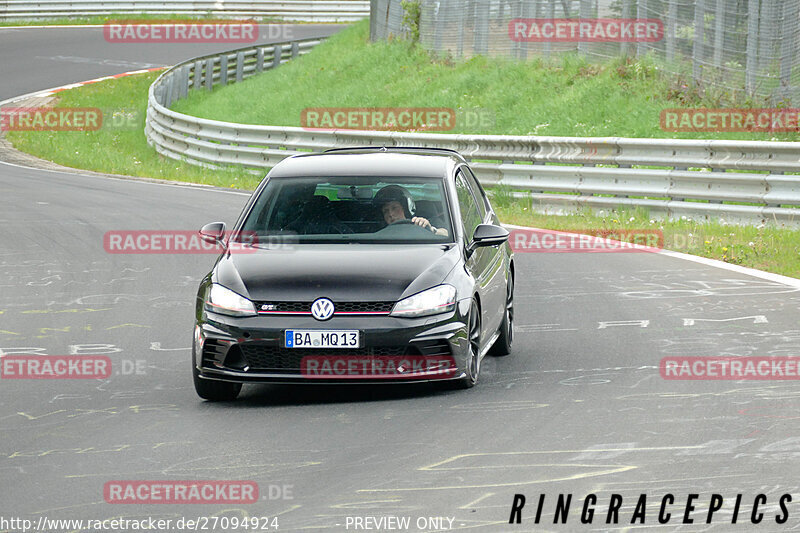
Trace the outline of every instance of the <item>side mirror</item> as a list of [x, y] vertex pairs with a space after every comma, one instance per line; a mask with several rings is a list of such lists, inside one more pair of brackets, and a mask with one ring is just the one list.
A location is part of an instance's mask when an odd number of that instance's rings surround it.
[[199, 232], [203, 240], [211, 244], [215, 244], [222, 243], [226, 229], [226, 224], [223, 222], [216, 222], [207, 224], [200, 229]]
[[472, 240], [467, 249], [469, 253], [473, 252], [478, 247], [494, 246], [499, 245], [507, 241], [509, 237], [509, 232], [503, 227], [491, 224], [480, 224], [475, 229]]

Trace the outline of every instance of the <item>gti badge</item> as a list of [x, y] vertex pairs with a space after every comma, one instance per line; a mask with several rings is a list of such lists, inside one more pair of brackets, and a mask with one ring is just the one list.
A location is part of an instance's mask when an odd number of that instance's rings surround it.
[[312, 303], [311, 310], [312, 316], [316, 319], [322, 321], [331, 318], [334, 312], [334, 305], [332, 301], [326, 298], [319, 298]]

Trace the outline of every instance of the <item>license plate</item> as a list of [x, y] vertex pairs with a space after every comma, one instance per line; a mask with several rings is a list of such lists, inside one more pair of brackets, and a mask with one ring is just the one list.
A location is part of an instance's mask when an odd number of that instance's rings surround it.
[[360, 348], [360, 336], [358, 330], [285, 330], [285, 344], [286, 348]]

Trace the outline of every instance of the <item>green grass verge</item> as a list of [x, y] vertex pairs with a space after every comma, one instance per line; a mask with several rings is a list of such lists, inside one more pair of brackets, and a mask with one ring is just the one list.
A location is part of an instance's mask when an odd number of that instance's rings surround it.
[[240, 170], [209, 170], [161, 156], [147, 144], [144, 134], [144, 127], [148, 88], [161, 72], [157, 72], [128, 76], [87, 85], [58, 93], [57, 107], [94, 107], [103, 111], [103, 126], [97, 131], [63, 132], [51, 131], [10, 131], [6, 133], [8, 140], [18, 149], [46, 160], [70, 167], [123, 175], [156, 178], [207, 184], [217, 186], [253, 189], [261, 178]]
[[368, 21], [362, 21], [336, 34], [309, 54], [274, 70], [210, 92], [196, 92], [173, 107], [178, 111], [208, 118], [243, 123], [299, 126], [303, 109], [311, 107], [445, 107], [457, 110], [487, 110], [496, 119], [491, 123], [472, 126], [457, 120], [452, 133], [473, 133], [519, 135], [651, 137], [662, 138], [775, 140], [798, 140], [799, 134], [731, 133], [675, 133], [661, 131], [659, 114], [664, 108], [699, 107], [721, 107], [724, 102], [703, 100], [674, 77], [664, 75], [653, 60], [646, 58], [636, 61], [614, 60], [601, 65], [593, 64], [574, 54], [549, 62], [534, 60], [526, 62], [478, 56], [464, 61], [436, 57], [403, 41], [368, 43]]
[[530, 201], [510, 197], [507, 190], [489, 189], [493, 205], [504, 223], [581, 233], [585, 230], [630, 230], [660, 230], [663, 235], [663, 248], [793, 277], [800, 277], [800, 230], [780, 229], [773, 226], [740, 226], [698, 222], [690, 219], [658, 220], [651, 218], [645, 209], [623, 209], [610, 212], [585, 210], [572, 215], [559, 216], [532, 212]]

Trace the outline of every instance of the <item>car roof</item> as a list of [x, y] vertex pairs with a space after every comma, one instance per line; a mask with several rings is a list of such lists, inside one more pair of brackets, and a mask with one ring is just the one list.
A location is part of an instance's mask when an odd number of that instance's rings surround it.
[[447, 151], [410, 150], [404, 151], [395, 149], [355, 148], [356, 149], [337, 150], [321, 153], [298, 155], [285, 159], [275, 166], [269, 174], [270, 177], [337, 176], [367, 176], [444, 178], [451, 175], [453, 168], [464, 161], [458, 153]]

